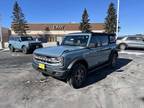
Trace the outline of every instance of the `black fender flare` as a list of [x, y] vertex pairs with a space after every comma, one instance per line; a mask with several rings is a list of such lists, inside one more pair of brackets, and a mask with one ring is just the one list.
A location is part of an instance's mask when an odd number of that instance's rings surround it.
[[110, 54], [109, 59], [110, 60], [114, 53], [115, 54], [116, 54], [118, 58], [118, 51], [113, 49]]
[[11, 44], [9, 44], [8, 46], [10, 49]]
[[69, 70], [73, 69], [72, 68], [75, 64], [76, 63], [80, 63], [84, 65], [84, 67], [85, 65], [87, 69], [88, 68], [88, 64], [86, 60], [82, 58], [81, 59], [77, 58], [78, 59], [74, 59], [68, 66], [67, 69]]
[[21, 49], [24, 47], [25, 47], [27, 46], [23, 45], [22, 44]]
[[86, 66], [87, 71], [88, 69], [88, 64], [85, 59], [81, 58], [82, 59], [78, 58], [76, 59], [75, 59], [68, 65], [67, 70], [69, 70], [67, 74], [67, 79], [65, 80], [69, 80], [70, 76], [71, 78], [72, 72], [72, 67], [77, 63], [81, 63]]

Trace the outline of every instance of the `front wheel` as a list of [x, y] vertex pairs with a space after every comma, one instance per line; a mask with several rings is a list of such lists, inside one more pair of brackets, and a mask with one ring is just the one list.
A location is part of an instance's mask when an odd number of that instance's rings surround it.
[[11, 52], [14, 52], [15, 50], [13, 46], [11, 45], [10, 44], [9, 48]]
[[74, 88], [80, 88], [84, 82], [86, 77], [87, 70], [84, 65], [80, 64], [75, 64], [72, 69], [72, 73], [68, 81], [71, 87], [72, 86]]
[[28, 50], [25, 45], [22, 49], [22, 51], [24, 54], [28, 54]]

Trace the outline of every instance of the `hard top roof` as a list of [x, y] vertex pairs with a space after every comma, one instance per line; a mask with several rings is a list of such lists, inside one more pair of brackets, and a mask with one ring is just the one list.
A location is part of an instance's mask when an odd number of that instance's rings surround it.
[[97, 35], [104, 36], [105, 35], [112, 36], [116, 36], [116, 34], [103, 33], [96, 33], [92, 32], [88, 33], [79, 32], [77, 33], [71, 33], [69, 34], [76, 35], [74, 34], [79, 35], [86, 34], [90, 35], [88, 34]]
[[9, 37], [33, 37], [28, 35], [23, 36], [17, 35], [12, 35]]

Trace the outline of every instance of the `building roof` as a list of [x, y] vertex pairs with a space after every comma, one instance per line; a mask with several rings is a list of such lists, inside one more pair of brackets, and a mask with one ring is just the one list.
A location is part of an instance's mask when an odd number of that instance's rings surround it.
[[[74, 31], [78, 31], [79, 29], [80, 24], [78, 23], [55, 23], [41, 24], [43, 23], [39, 24], [41, 23], [37, 24], [30, 24], [32, 23], [28, 24], [30, 30], [35, 31], [39, 31], [40, 30], [41, 31], [48, 30], [46, 31], [59, 30]], [[91, 23], [91, 30], [104, 30], [104, 24], [102, 23]]]

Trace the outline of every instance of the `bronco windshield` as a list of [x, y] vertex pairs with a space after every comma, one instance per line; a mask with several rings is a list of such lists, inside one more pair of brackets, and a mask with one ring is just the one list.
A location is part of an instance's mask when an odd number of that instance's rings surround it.
[[34, 39], [31, 37], [21, 37], [21, 41], [32, 41]]
[[63, 40], [62, 45], [75, 46], [81, 46], [85, 47], [87, 44], [89, 37], [88, 35], [73, 35], [69, 36], [66, 36]]

